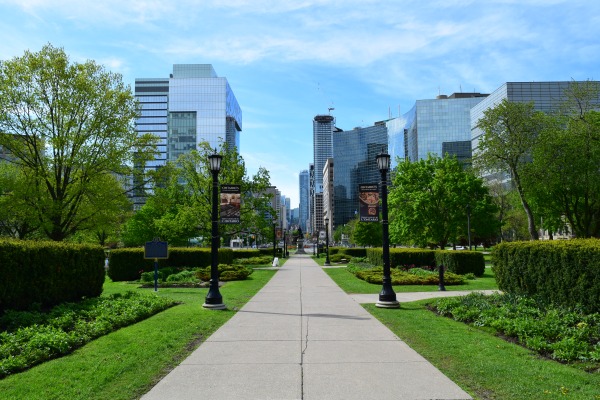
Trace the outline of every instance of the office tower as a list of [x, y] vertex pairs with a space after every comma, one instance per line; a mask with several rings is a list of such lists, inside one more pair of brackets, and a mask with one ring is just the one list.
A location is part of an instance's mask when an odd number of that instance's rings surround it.
[[312, 162], [309, 166], [309, 210], [307, 230], [309, 232], [314, 236], [317, 232], [314, 221], [315, 205], [315, 197], [316, 193], [315, 186], [315, 168]]
[[390, 144], [394, 146], [390, 151], [392, 157], [392, 166], [397, 165], [398, 158], [413, 161], [427, 158], [428, 154], [440, 156], [447, 154], [456, 156], [460, 159], [465, 161], [471, 159], [471, 149], [468, 143], [471, 139], [471, 108], [481, 102], [487, 95], [479, 93], [455, 93], [449, 96], [440, 95], [435, 99], [417, 100], [411, 110], [396, 121], [388, 121], [387, 123], [390, 128]]
[[308, 210], [309, 210], [310, 179], [308, 170], [304, 170], [299, 173], [299, 219], [298, 223], [303, 232], [307, 232], [307, 223], [309, 214]]
[[[226, 78], [218, 77], [211, 64], [175, 64], [169, 78], [135, 78], [135, 95], [140, 105], [141, 113], [136, 121], [135, 130], [140, 133], [151, 133], [159, 137], [158, 152], [155, 159], [146, 164], [146, 170], [156, 170], [169, 161], [175, 161], [179, 156], [197, 148], [200, 142], [208, 142], [211, 148], [220, 148], [224, 142], [231, 148], [235, 147], [239, 150], [239, 134], [242, 129], [242, 112]], [[140, 199], [136, 199], [136, 203], [143, 202], [143, 194]]]
[[[323, 223], [325, 228], [332, 232], [332, 226], [334, 226], [335, 210], [334, 201], [335, 203], [334, 188], [334, 158], [328, 158], [322, 171], [323, 177], [323, 194], [322, 198], [323, 204]], [[325, 226], [325, 220], [327, 217], [327, 226]]]
[[333, 179], [333, 216], [330, 223], [334, 229], [347, 223], [355, 217], [358, 210], [359, 199], [358, 184], [380, 183], [380, 174], [376, 160], [377, 154], [388, 151], [388, 136], [386, 122], [376, 122], [373, 126], [345, 131], [338, 131], [333, 133], [333, 148], [335, 167], [335, 171]]
[[318, 115], [314, 117], [313, 124], [313, 149], [314, 165], [316, 173], [315, 178], [315, 193], [321, 193], [323, 189], [323, 183], [322, 172], [327, 159], [333, 156], [332, 137], [333, 132], [335, 129], [335, 118], [330, 115]]
[[483, 132], [477, 126], [479, 119], [482, 118], [486, 110], [494, 107], [504, 99], [513, 102], [533, 102], [535, 110], [541, 111], [547, 113], [557, 110], [560, 104], [564, 99], [564, 92], [572, 83], [583, 84], [586, 82], [556, 81], [550, 82], [507, 82], [503, 84], [486, 98], [472, 108], [470, 114], [471, 136], [471, 146], [474, 152], [476, 152], [479, 138]]

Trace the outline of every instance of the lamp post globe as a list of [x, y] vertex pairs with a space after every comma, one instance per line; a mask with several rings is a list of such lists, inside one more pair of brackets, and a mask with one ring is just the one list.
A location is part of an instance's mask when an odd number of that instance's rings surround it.
[[382, 230], [383, 236], [382, 244], [383, 250], [383, 282], [382, 289], [379, 295], [379, 299], [375, 306], [382, 308], [399, 308], [399, 303], [396, 298], [396, 295], [392, 287], [391, 280], [390, 266], [389, 245], [389, 232], [388, 217], [387, 196], [388, 192], [387, 183], [387, 173], [390, 167], [390, 155], [382, 151], [381, 153], [376, 156], [377, 165], [381, 175]]
[[212, 208], [211, 253], [211, 276], [208, 293], [205, 299], [204, 308], [213, 309], [224, 309], [227, 307], [223, 303], [219, 288], [218, 255], [219, 242], [220, 240], [218, 226], [218, 175], [220, 170], [222, 158], [215, 149], [214, 153], [208, 156], [210, 169], [212, 174]]

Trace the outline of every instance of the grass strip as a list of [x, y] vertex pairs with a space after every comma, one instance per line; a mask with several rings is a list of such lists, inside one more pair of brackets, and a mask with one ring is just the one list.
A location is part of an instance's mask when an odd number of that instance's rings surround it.
[[500, 399], [507, 400], [548, 399], [561, 398], [593, 400], [600, 399], [600, 374], [591, 374], [557, 362], [541, 358], [532, 352], [520, 346], [510, 343], [483, 330], [437, 315], [426, 308], [426, 304], [433, 301], [425, 300], [418, 302], [401, 304], [401, 309], [381, 309], [371, 304], [363, 306], [411, 347], [423, 356], [476, 399]]
[[[235, 310], [240, 308], [274, 275], [275, 271], [257, 270], [245, 281], [228, 282], [220, 290], [228, 310], [221, 311], [209, 310], [202, 308], [208, 289], [186, 288], [162, 288], [156, 293], [182, 303], [141, 322], [121, 329], [91, 342], [67, 356], [44, 363], [24, 372], [10, 376], [0, 381], [0, 398], [8, 400], [41, 400], [84, 399], [111, 400], [139, 398], [196, 348], [208, 337], [235, 314]], [[103, 295], [122, 293], [133, 288], [148, 293], [153, 289], [138, 289], [131, 284], [106, 282]]]

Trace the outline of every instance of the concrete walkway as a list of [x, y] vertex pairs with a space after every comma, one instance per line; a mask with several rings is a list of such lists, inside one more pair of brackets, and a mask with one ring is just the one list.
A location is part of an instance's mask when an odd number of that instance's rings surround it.
[[342, 291], [308, 255], [292, 255], [266, 286], [224, 325], [144, 396], [143, 400], [216, 399], [361, 399], [471, 399], [471, 397], [362, 308], [358, 302]]

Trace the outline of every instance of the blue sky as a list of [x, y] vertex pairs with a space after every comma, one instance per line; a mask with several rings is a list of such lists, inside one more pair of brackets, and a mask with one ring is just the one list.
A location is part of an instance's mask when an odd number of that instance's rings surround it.
[[507, 81], [597, 80], [600, 63], [600, 3], [596, 0], [472, 0], [397, 0], [208, 0], [198, 1], [120, 0], [0, 0], [0, 60], [21, 56], [25, 50], [39, 51], [46, 42], [64, 48], [74, 61], [92, 59], [123, 75], [124, 81], [133, 87], [135, 78], [167, 77], [175, 63], [211, 63], [219, 76], [227, 78], [242, 108], [243, 122], [240, 149], [250, 175], [261, 165], [270, 171], [272, 183], [292, 200], [292, 207], [298, 207], [298, 173], [312, 163], [312, 118], [333, 106], [338, 128], [347, 129], [371, 124], [408, 111], [417, 99], [430, 99], [437, 95], [463, 91], [491, 92]]

